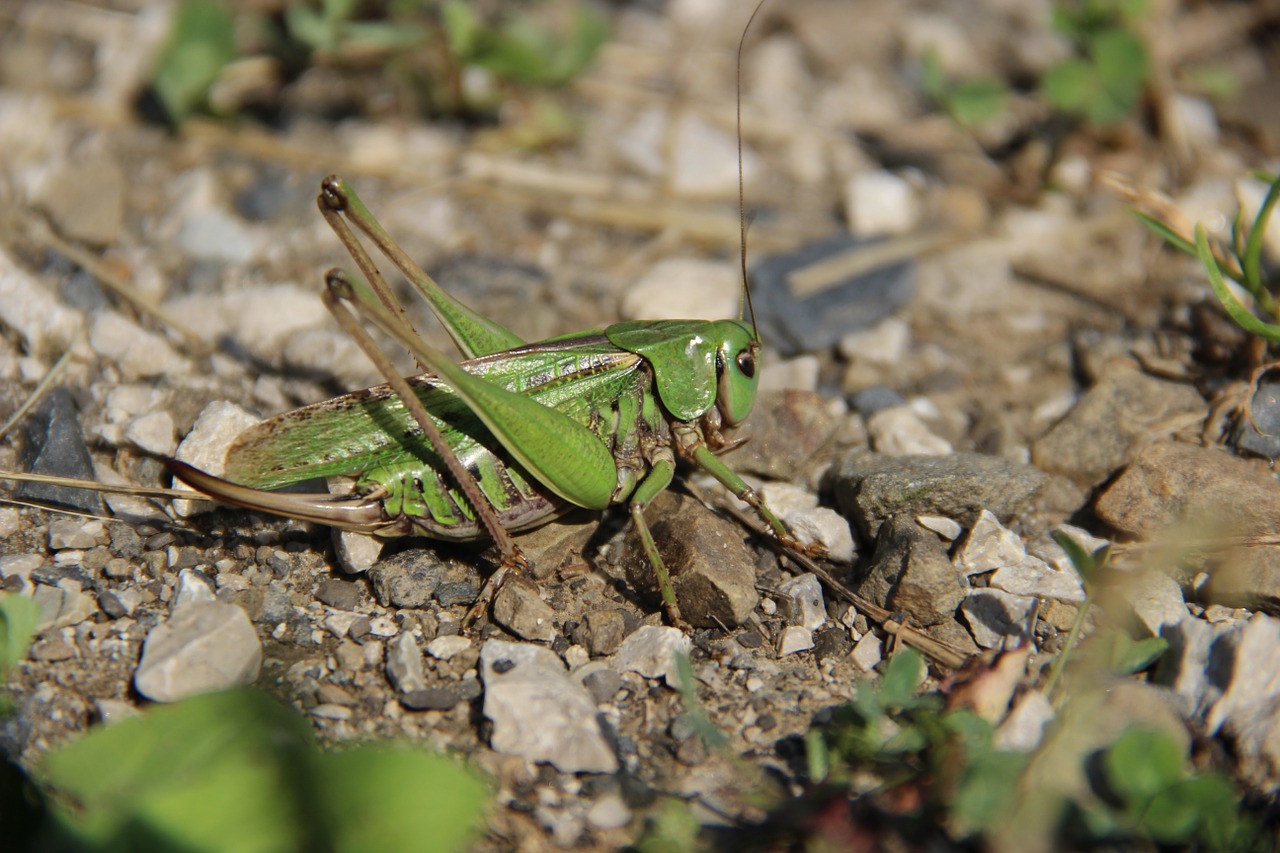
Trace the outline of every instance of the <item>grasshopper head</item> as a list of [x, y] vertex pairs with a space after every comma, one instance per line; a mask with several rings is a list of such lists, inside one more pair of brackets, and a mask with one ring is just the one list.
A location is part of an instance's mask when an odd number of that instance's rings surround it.
[[759, 379], [759, 356], [760, 344], [752, 328], [742, 321], [722, 321], [716, 324], [716, 365], [717, 388], [716, 402], [723, 424], [728, 427], [736, 426], [746, 419], [753, 406]]

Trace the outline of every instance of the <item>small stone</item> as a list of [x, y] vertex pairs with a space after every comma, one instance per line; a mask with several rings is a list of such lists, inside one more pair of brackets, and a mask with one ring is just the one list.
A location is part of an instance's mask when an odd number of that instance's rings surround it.
[[779, 588], [784, 604], [784, 611], [790, 624], [814, 631], [821, 627], [828, 619], [820, 580], [813, 573], [805, 573], [783, 583]]
[[969, 625], [975, 641], [983, 648], [1002, 648], [1008, 640], [1025, 636], [1034, 627], [1027, 623], [1036, 605], [1035, 598], [1013, 595], [999, 589], [971, 589], [959, 608]]
[[400, 692], [406, 694], [419, 690], [424, 690], [427, 686], [421, 649], [412, 634], [406, 632], [399, 635], [387, 645], [386, 670], [389, 681]]
[[322, 703], [311, 709], [310, 714], [318, 718], [339, 721], [347, 721], [353, 718], [353, 710], [349, 707], [328, 703]]
[[89, 343], [94, 352], [114, 362], [127, 380], [148, 379], [164, 376], [171, 378], [188, 374], [191, 370], [191, 361], [178, 353], [164, 337], [149, 331], [114, 311], [104, 311], [96, 314], [90, 327]]
[[184, 253], [197, 259], [243, 265], [249, 263], [261, 250], [257, 233], [246, 222], [226, 212], [215, 209], [206, 209], [189, 215], [184, 221], [178, 235], [178, 244]]
[[890, 317], [867, 329], [851, 332], [841, 337], [837, 345], [839, 353], [848, 360], [861, 359], [877, 365], [896, 365], [905, 359], [911, 340], [910, 327], [905, 321], [896, 317]]
[[833, 467], [831, 482], [838, 506], [868, 540], [873, 538], [883, 520], [892, 515], [938, 515], [958, 519], [971, 518], [986, 508], [999, 519], [1007, 519], [1026, 509], [1048, 481], [1047, 475], [1037, 469], [999, 457], [962, 452], [944, 456], [908, 456], [892, 457], [859, 450], [851, 453]]
[[49, 546], [51, 550], [76, 549], [84, 549], [93, 548], [97, 541], [96, 534], [102, 530], [102, 525], [100, 521], [92, 521], [88, 523], [81, 519], [73, 518], [58, 518], [51, 522], [49, 528]]
[[483, 713], [493, 724], [491, 746], [497, 752], [519, 756], [527, 760], [549, 762], [563, 773], [614, 773], [618, 768], [617, 756], [601, 730], [595, 704], [583, 686], [569, 676], [559, 658], [550, 650], [543, 647], [490, 640], [481, 649], [481, 673], [485, 684]]
[[[1076, 572], [1075, 567], [1067, 553], [1057, 542], [1052, 539], [1037, 543], [1035, 548], [1029, 550], [1054, 569], [1061, 572]], [[1094, 536], [1081, 528], [1068, 524], [1061, 524], [1055, 530], [1066, 536], [1087, 553], [1094, 554], [1104, 547], [1113, 544], [1108, 540]]]
[[620, 314], [627, 320], [696, 319], [717, 320], [737, 315], [742, 286], [737, 269], [731, 263], [694, 259], [662, 259], [624, 292]]
[[1175, 625], [1190, 616], [1180, 585], [1163, 570], [1139, 571], [1130, 577], [1117, 578], [1116, 586], [1120, 594], [1129, 604], [1138, 620], [1145, 626], [1152, 636], [1161, 636], [1166, 625]]
[[444, 574], [445, 565], [431, 549], [416, 549], [399, 553], [380, 561], [369, 570], [369, 576], [372, 581], [375, 595], [381, 605], [402, 608], [423, 608], [430, 602]]
[[358, 574], [367, 571], [377, 563], [383, 551], [384, 541], [376, 537], [352, 531], [340, 530], [334, 527], [333, 536], [335, 555], [342, 570], [348, 574]]
[[847, 629], [832, 625], [814, 632], [814, 657], [821, 664], [829, 659], [838, 661], [848, 655], [854, 645]]
[[778, 656], [781, 657], [814, 648], [813, 634], [809, 629], [799, 626], [794, 625], [785, 627], [781, 633], [778, 643]]
[[467, 581], [447, 581], [441, 583], [437, 588], [434, 595], [436, 601], [442, 607], [450, 607], [456, 605], [471, 605], [478, 599], [479, 591], [475, 583]]
[[626, 622], [621, 611], [611, 608], [604, 608], [588, 611], [582, 619], [587, 632], [586, 642], [589, 653], [594, 657], [611, 655], [618, 649], [626, 634]]
[[31, 553], [0, 556], [0, 576], [6, 580], [17, 579], [24, 585], [29, 582], [32, 572], [44, 565], [44, 560], [39, 554]]
[[882, 643], [873, 633], [869, 632], [855, 643], [849, 657], [854, 666], [862, 672], [871, 672], [882, 660]]
[[340, 639], [349, 635], [352, 627], [358, 620], [363, 619], [367, 622], [367, 618], [358, 614], [344, 611], [329, 613], [325, 618], [323, 623], [325, 628], [336, 637]]
[[814, 355], [800, 355], [780, 361], [774, 360], [765, 363], [761, 372], [757, 392], [801, 391], [817, 393], [822, 362]]
[[1055, 571], [1037, 557], [1027, 556], [1017, 564], [1003, 567], [995, 571], [989, 580], [989, 586], [1012, 594], [1049, 599], [1078, 604], [1085, 600], [1085, 595], [1079, 576], [1074, 572]]
[[[67, 388], [59, 386], [51, 391], [22, 422], [24, 454], [21, 461], [24, 469], [32, 473], [67, 477], [77, 479], [94, 480], [95, 472], [80, 424], [75, 400]], [[94, 515], [103, 514], [102, 502], [98, 493], [88, 490], [42, 483], [21, 483], [15, 493], [18, 499], [61, 506]]]
[[[748, 184], [759, 175], [761, 167], [760, 157], [748, 148], [740, 149], [737, 137], [691, 111], [684, 111], [675, 121], [668, 149], [673, 155], [669, 185], [672, 192], [680, 196], [704, 198], [728, 198], [737, 192], [740, 170]], [[731, 313], [718, 316], [735, 316]]]
[[466, 637], [458, 635], [445, 635], [436, 637], [427, 644], [426, 649], [427, 654], [437, 659], [447, 661], [466, 651], [472, 647], [472, 641]]
[[964, 529], [962, 525], [952, 519], [940, 516], [919, 515], [915, 519], [917, 524], [937, 534], [947, 541], [954, 541], [960, 537]]
[[217, 600], [216, 592], [212, 583], [203, 573], [189, 568], [180, 570], [172, 606], [175, 611], [180, 607], [197, 602], [209, 602]]
[[75, 657], [75, 649], [60, 637], [53, 637], [39, 642], [31, 648], [30, 655], [32, 660], [49, 663], [63, 661]]
[[[247, 429], [259, 423], [259, 419], [243, 408], [227, 402], [213, 402], [203, 409], [188, 434], [181, 442], [175, 454], [176, 458], [215, 476], [222, 476], [225, 472], [227, 450], [235, 439]], [[201, 500], [175, 500], [172, 507], [179, 516], [186, 517], [214, 508], [214, 503]], [[175, 478], [174, 489], [190, 489]]]
[[361, 600], [361, 589], [359, 584], [334, 578], [330, 578], [320, 582], [315, 594], [317, 599], [335, 609], [347, 611], [355, 611], [359, 605]]
[[0, 507], [0, 540], [6, 539], [18, 530], [20, 522], [20, 515], [16, 508], [10, 507]]
[[632, 813], [621, 796], [613, 792], [602, 795], [589, 809], [586, 816], [588, 824], [599, 830], [613, 830], [620, 829], [628, 825], [632, 818]]
[[83, 315], [65, 306], [5, 249], [0, 248], [0, 325], [15, 331], [22, 340], [25, 352], [35, 358], [52, 360], [68, 350], [76, 339], [84, 323]]
[[1030, 690], [1017, 699], [1005, 720], [996, 731], [994, 745], [997, 749], [1032, 753], [1040, 745], [1045, 727], [1055, 718], [1055, 712], [1047, 697], [1039, 690]]
[[124, 438], [144, 452], [158, 456], [170, 456], [176, 448], [174, 420], [167, 411], [161, 410], [141, 415], [133, 419], [125, 429]]
[[115, 159], [101, 152], [94, 152], [83, 156], [67, 157], [60, 162], [40, 185], [33, 201], [47, 213], [58, 231], [70, 239], [98, 246], [107, 246], [117, 241], [124, 215], [127, 178]]
[[904, 614], [916, 625], [933, 626], [954, 619], [956, 609], [964, 598], [967, 585], [962, 575], [951, 563], [945, 551], [935, 535], [921, 528], [908, 516], [895, 516], [880, 526], [870, 567], [858, 588], [860, 594], [887, 609]]
[[550, 642], [555, 636], [554, 610], [543, 600], [536, 584], [513, 574], [508, 576], [495, 596], [492, 609], [494, 621], [517, 636], [530, 641]]
[[690, 638], [678, 629], [668, 627], [647, 625], [639, 628], [624, 640], [615, 656], [614, 665], [621, 672], [636, 672], [647, 678], [663, 677], [669, 686], [676, 687], [679, 683], [678, 668], [676, 662], [677, 655], [688, 655], [692, 644]]
[[436, 686], [408, 692], [400, 697], [401, 704], [412, 710], [425, 711], [429, 710], [444, 711], [452, 709], [465, 699], [462, 692], [456, 686]]
[[921, 207], [917, 190], [910, 182], [886, 170], [857, 173], [849, 179], [845, 188], [845, 210], [851, 233], [863, 238], [905, 234], [915, 229], [921, 214]]
[[621, 688], [623, 683], [620, 675], [612, 669], [601, 663], [590, 663], [573, 673], [574, 678], [578, 680], [586, 688], [597, 705], [602, 705], [611, 702]]
[[98, 593], [97, 598], [98, 606], [106, 615], [112, 619], [118, 619], [128, 615], [128, 610], [120, 600], [116, 592], [109, 590]]
[[866, 419], [867, 431], [873, 448], [878, 452], [893, 456], [909, 456], [913, 455], [940, 456], [952, 453], [953, 449], [951, 443], [936, 435], [914, 410], [907, 406], [898, 406], [880, 410]]
[[144, 643], [142, 657], [133, 680], [139, 693], [154, 701], [170, 702], [196, 694], [250, 683], [257, 678], [262, 658], [261, 644], [245, 612], [234, 605], [216, 601], [194, 603], [173, 612], [169, 619], [150, 630]]
[[955, 564], [970, 576], [1021, 563], [1026, 559], [1025, 545], [1019, 536], [1002, 525], [993, 513], [983, 509], [957, 553]]
[[40, 584], [35, 587], [33, 597], [40, 609], [40, 617], [36, 627], [36, 633], [41, 634], [49, 631], [80, 624], [94, 616], [99, 609], [95, 598], [83, 592], [80, 583], [70, 578], [65, 578], [58, 581], [55, 586]]

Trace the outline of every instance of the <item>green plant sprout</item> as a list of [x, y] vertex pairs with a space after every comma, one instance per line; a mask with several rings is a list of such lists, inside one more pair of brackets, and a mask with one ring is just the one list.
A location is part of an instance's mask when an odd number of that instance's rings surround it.
[[[1245, 228], [1243, 211], [1239, 209], [1234, 217], [1230, 245], [1224, 251], [1211, 243], [1204, 226], [1196, 223], [1192, 237], [1181, 233], [1164, 219], [1137, 209], [1132, 211], [1145, 225], [1170, 245], [1200, 260], [1215, 294], [1230, 317], [1244, 330], [1272, 344], [1280, 343], [1280, 307], [1273, 292], [1276, 284], [1265, 275], [1262, 262], [1264, 239], [1272, 213], [1280, 196], [1280, 176], [1257, 170], [1250, 175], [1269, 187], [1255, 219]], [[1254, 302], [1254, 310], [1242, 303], [1226, 282], [1229, 278], [1247, 292]]]

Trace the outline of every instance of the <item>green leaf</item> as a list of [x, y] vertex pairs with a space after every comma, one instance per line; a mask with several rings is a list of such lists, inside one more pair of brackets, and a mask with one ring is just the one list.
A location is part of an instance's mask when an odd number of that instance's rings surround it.
[[1005, 110], [1008, 98], [1008, 91], [1002, 83], [993, 79], [978, 79], [959, 83], [952, 89], [949, 99], [949, 111], [960, 124], [977, 125], [991, 121], [999, 117]]
[[1196, 255], [1197, 251], [1193, 242], [1187, 239], [1164, 223], [1163, 221], [1135, 208], [1129, 209], [1146, 227], [1171, 246], [1190, 255]]
[[923, 682], [925, 675], [925, 668], [922, 656], [915, 649], [907, 648], [892, 657], [886, 667], [880, 687], [881, 700], [887, 708], [903, 708], [910, 705], [918, 688]]
[[991, 751], [970, 757], [961, 775], [950, 803], [952, 815], [957, 823], [957, 830], [963, 835], [995, 826], [1014, 812], [1020, 789], [1021, 775], [1030, 759], [1030, 754], [1007, 751]]
[[405, 850], [446, 853], [469, 848], [468, 840], [476, 833], [487, 799], [486, 785], [452, 760], [405, 748], [368, 747], [313, 755], [321, 814], [326, 814], [333, 827], [330, 848], [338, 853]]
[[441, 19], [449, 49], [454, 56], [465, 61], [474, 54], [483, 26], [477, 14], [470, 4], [459, 0], [449, 0], [441, 6]]
[[1102, 83], [1096, 68], [1084, 58], [1070, 58], [1056, 64], [1048, 70], [1041, 80], [1041, 88], [1050, 102], [1055, 108], [1064, 112], [1080, 113], [1085, 111], [1091, 103], [1101, 95]]
[[1123, 732], [1104, 754], [1103, 763], [1107, 780], [1112, 790], [1133, 807], [1141, 807], [1148, 803], [1159, 793], [1183, 778], [1185, 761], [1182, 750], [1172, 737], [1162, 732], [1135, 726]]
[[1226, 284], [1211, 250], [1206, 233], [1202, 225], [1197, 225], [1195, 234], [1198, 255], [1209, 279], [1212, 288], [1227, 312], [1235, 322], [1247, 331], [1272, 343], [1280, 343], [1280, 325], [1269, 324], [1259, 319], [1237, 299]]
[[40, 617], [40, 607], [31, 599], [12, 593], [1, 593], [0, 598], [0, 677], [4, 676], [20, 661], [25, 657]]
[[1150, 637], [1135, 641], [1125, 635], [1120, 635], [1124, 638], [1113, 647], [1111, 670], [1121, 675], [1131, 675], [1147, 669], [1168, 649], [1169, 642], [1161, 637]]
[[1094, 579], [1100, 566], [1105, 562], [1109, 545], [1105, 546], [1092, 553], [1087, 551], [1077, 542], [1063, 531], [1055, 530], [1051, 535], [1054, 540], [1066, 553], [1073, 566], [1085, 583], [1091, 583]]
[[158, 62], [151, 79], [152, 89], [172, 122], [180, 123], [205, 104], [208, 91], [224, 67], [235, 58], [234, 24], [230, 10], [227, 5], [217, 0], [183, 0], [176, 10], [168, 40], [160, 53]]

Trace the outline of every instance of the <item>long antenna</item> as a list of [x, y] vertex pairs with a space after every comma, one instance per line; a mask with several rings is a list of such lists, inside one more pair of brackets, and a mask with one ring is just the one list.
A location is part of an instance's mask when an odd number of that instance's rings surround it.
[[738, 160], [739, 203], [740, 221], [740, 264], [747, 310], [752, 324], [753, 334], [756, 341], [760, 340], [750, 289], [748, 283], [747, 256], [747, 223], [745, 209], [745, 184], [743, 164], [742, 105], [742, 83], [741, 79], [742, 59], [746, 37], [754, 20], [767, 0], [759, 0], [747, 22], [742, 32], [737, 50], [736, 69], [736, 121]]

